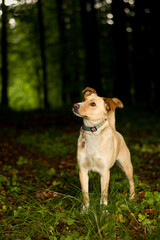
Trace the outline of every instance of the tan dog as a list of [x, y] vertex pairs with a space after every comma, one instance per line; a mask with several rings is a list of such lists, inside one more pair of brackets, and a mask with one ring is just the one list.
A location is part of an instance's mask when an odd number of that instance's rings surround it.
[[101, 204], [108, 205], [108, 190], [110, 175], [110, 169], [114, 164], [116, 160], [125, 173], [129, 181], [130, 191], [130, 198], [133, 198], [135, 193], [134, 192], [133, 169], [130, 156], [130, 153], [122, 136], [115, 128], [115, 107], [123, 108], [123, 104], [119, 99], [115, 98], [107, 98], [99, 97], [94, 89], [88, 87], [83, 90], [84, 96], [84, 101], [79, 103], [74, 104], [73, 109], [74, 114], [78, 116], [83, 118], [83, 126], [81, 127], [80, 134], [78, 141], [77, 159], [80, 171], [79, 170], [79, 174], [83, 196], [85, 205], [83, 208], [84, 210], [88, 208], [89, 204], [88, 185], [88, 171], [94, 171], [99, 173], [101, 177]]

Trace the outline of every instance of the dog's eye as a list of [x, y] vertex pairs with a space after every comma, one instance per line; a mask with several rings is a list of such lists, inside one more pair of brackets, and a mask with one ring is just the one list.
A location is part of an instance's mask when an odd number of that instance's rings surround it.
[[95, 107], [96, 106], [95, 102], [91, 102], [90, 105], [90, 106]]

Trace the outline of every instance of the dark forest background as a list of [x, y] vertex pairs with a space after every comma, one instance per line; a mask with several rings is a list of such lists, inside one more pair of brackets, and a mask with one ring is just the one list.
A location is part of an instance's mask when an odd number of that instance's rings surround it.
[[19, 110], [26, 109], [51, 108], [60, 107], [64, 104], [69, 105], [80, 99], [80, 94], [82, 89], [87, 86], [95, 88], [99, 94], [108, 97], [118, 97], [127, 105], [145, 105], [148, 109], [155, 108], [159, 108], [160, 104], [159, 89], [160, 91], [160, 29], [159, 25], [160, 7], [160, 0], [153, 0], [54, 0], [15, 0], [11, 1], [7, 0], [2, 0], [0, 8], [0, 29], [1, 33], [0, 38], [1, 43], [0, 50], [0, 96], [1, 106]]
[[[160, 109], [160, 0], [0, 0], [0, 239], [48, 240], [83, 240], [103, 239], [146, 240], [153, 240], [160, 239]], [[98, 94], [105, 97], [117, 97], [124, 103], [125, 109], [116, 115], [116, 127], [122, 134], [130, 150], [134, 172], [135, 189], [136, 195], [134, 201], [129, 201], [129, 187], [127, 179], [122, 172], [115, 165], [111, 170], [111, 179], [109, 187], [109, 206], [100, 206], [100, 180], [96, 173], [90, 173], [90, 193], [91, 205], [86, 215], [82, 209], [83, 204], [76, 157], [77, 147], [77, 140], [81, 123], [77, 119], [72, 112], [72, 104], [83, 99], [80, 92], [86, 87], [95, 88]]]

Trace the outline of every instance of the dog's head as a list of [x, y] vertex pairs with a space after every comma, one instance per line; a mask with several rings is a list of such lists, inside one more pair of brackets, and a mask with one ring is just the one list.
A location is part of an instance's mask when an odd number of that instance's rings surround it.
[[117, 107], [122, 108], [123, 108], [123, 105], [121, 101], [117, 98], [109, 98], [99, 97], [97, 94], [95, 89], [88, 87], [81, 92], [84, 93], [84, 101], [82, 102], [77, 103], [73, 105], [73, 110], [74, 114], [85, 119], [87, 119], [92, 122], [96, 122], [104, 120], [106, 118], [108, 118], [113, 115], [112, 113], [114, 112]]

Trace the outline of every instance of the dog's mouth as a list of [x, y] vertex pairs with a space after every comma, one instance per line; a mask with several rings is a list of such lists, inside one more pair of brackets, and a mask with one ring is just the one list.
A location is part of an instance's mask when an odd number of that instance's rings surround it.
[[87, 118], [87, 116], [84, 116], [80, 114], [79, 109], [72, 108], [73, 113], [77, 116], [83, 118]]
[[82, 117], [81, 114], [80, 114], [78, 109], [72, 108], [73, 113], [77, 116], [80, 117]]

